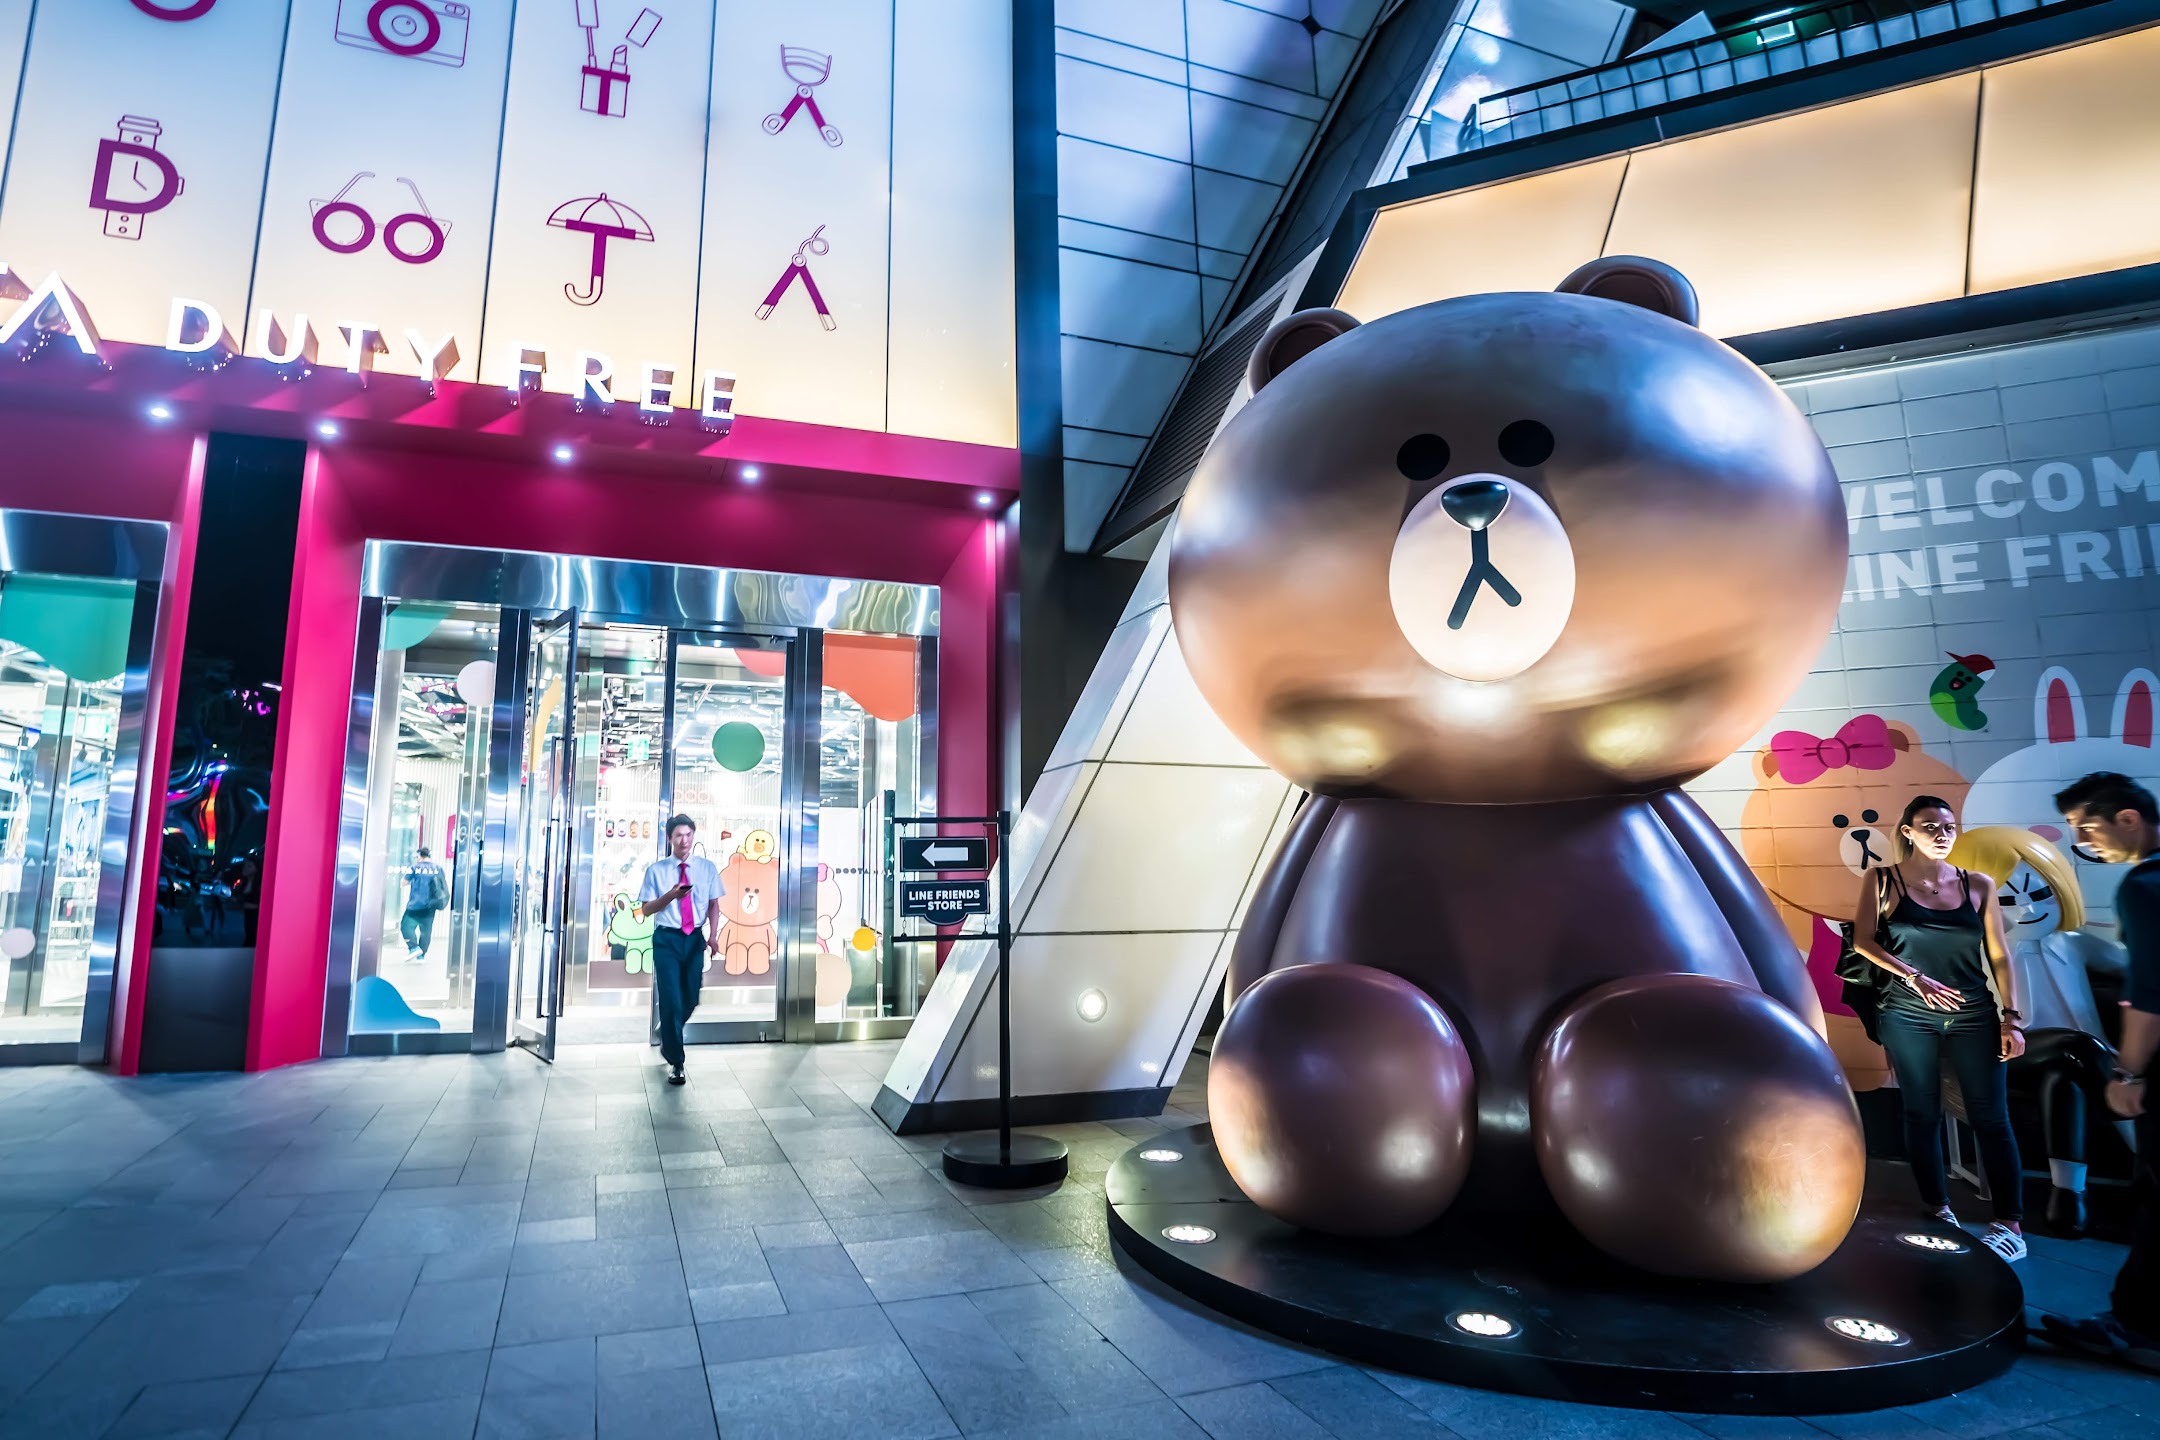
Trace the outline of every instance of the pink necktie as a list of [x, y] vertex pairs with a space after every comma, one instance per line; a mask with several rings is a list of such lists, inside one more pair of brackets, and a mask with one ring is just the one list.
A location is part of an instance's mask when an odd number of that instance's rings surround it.
[[[698, 927], [690, 893], [685, 893], [679, 900], [679, 906], [681, 929], [686, 934], [690, 933]], [[690, 882], [687, 862], [679, 862], [679, 882], [687, 886]]]

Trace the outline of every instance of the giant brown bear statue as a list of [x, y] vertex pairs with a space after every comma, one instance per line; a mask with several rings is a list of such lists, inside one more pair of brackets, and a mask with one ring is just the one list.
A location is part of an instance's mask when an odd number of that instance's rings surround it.
[[1600, 1249], [1640, 1267], [1687, 1277], [1766, 1282], [1806, 1272], [1835, 1250], [1856, 1216], [1865, 1161], [1859, 1122], [1800, 958], [1760, 884], [1680, 785], [1734, 753], [1775, 713], [1816, 658], [1839, 603], [1848, 533], [1835, 474], [1807, 420], [1760, 370], [1698, 329], [1692, 287], [1657, 261], [1611, 257], [1583, 267], [1551, 293], [1486, 294], [1431, 303], [1363, 325], [1335, 310], [1300, 311], [1269, 331], [1250, 362], [1254, 398], [1221, 433], [1189, 486], [1175, 530], [1168, 581], [1177, 637], [1200, 691], [1233, 732], [1272, 767], [1312, 793], [1252, 901], [1230, 965], [1231, 1003], [1210, 1063], [1209, 1102], [1219, 1153], [1250, 1199], [1294, 1224], [1345, 1235], [1404, 1235], [1450, 1211], [1559, 1212]]

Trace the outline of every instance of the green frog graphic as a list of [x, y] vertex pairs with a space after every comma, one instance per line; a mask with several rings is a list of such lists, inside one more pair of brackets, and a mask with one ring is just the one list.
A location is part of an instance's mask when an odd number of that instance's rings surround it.
[[653, 936], [656, 920], [651, 916], [642, 916], [629, 893], [619, 892], [612, 897], [610, 918], [606, 933], [611, 948], [620, 951], [628, 974], [650, 973], [652, 969]]

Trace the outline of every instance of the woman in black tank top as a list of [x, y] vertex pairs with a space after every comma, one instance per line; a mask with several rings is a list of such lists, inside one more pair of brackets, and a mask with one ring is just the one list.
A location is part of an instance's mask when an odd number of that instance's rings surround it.
[[1976, 1134], [1996, 1220], [1980, 1238], [2007, 1261], [2021, 1259], [2027, 1251], [2021, 1233], [2022, 1167], [2008, 1116], [2004, 1062], [2022, 1053], [2024, 1041], [2015, 984], [1992, 878], [1952, 866], [1947, 857], [1958, 836], [1957, 818], [1946, 801], [1923, 794], [1907, 804], [1893, 847], [1897, 864], [1866, 872], [1853, 926], [1855, 951], [1886, 972], [1878, 1031], [1901, 1090], [1908, 1157], [1925, 1206], [1940, 1218], [1953, 1224], [1943, 1152], [1942, 1072], [1946, 1064], [1957, 1077], [1967, 1122]]

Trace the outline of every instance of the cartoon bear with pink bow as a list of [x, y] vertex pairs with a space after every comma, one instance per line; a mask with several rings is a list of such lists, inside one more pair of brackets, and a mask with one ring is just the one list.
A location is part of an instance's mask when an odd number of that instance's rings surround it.
[[1855, 1088], [1874, 1088], [1887, 1075], [1887, 1063], [1842, 998], [1842, 987], [1833, 970], [1842, 946], [1836, 926], [1852, 918], [1863, 872], [1895, 863], [1895, 828], [1905, 805], [1915, 794], [1935, 794], [1962, 810], [1970, 782], [1948, 765], [1926, 753], [1912, 726], [1863, 713], [1825, 737], [1799, 730], [1779, 731], [1754, 757], [1757, 786], [1742, 812], [1741, 848], [1746, 859], [1772, 897], [1794, 941], [1808, 955], [1808, 972], [1823, 1003], [1831, 1043]]

